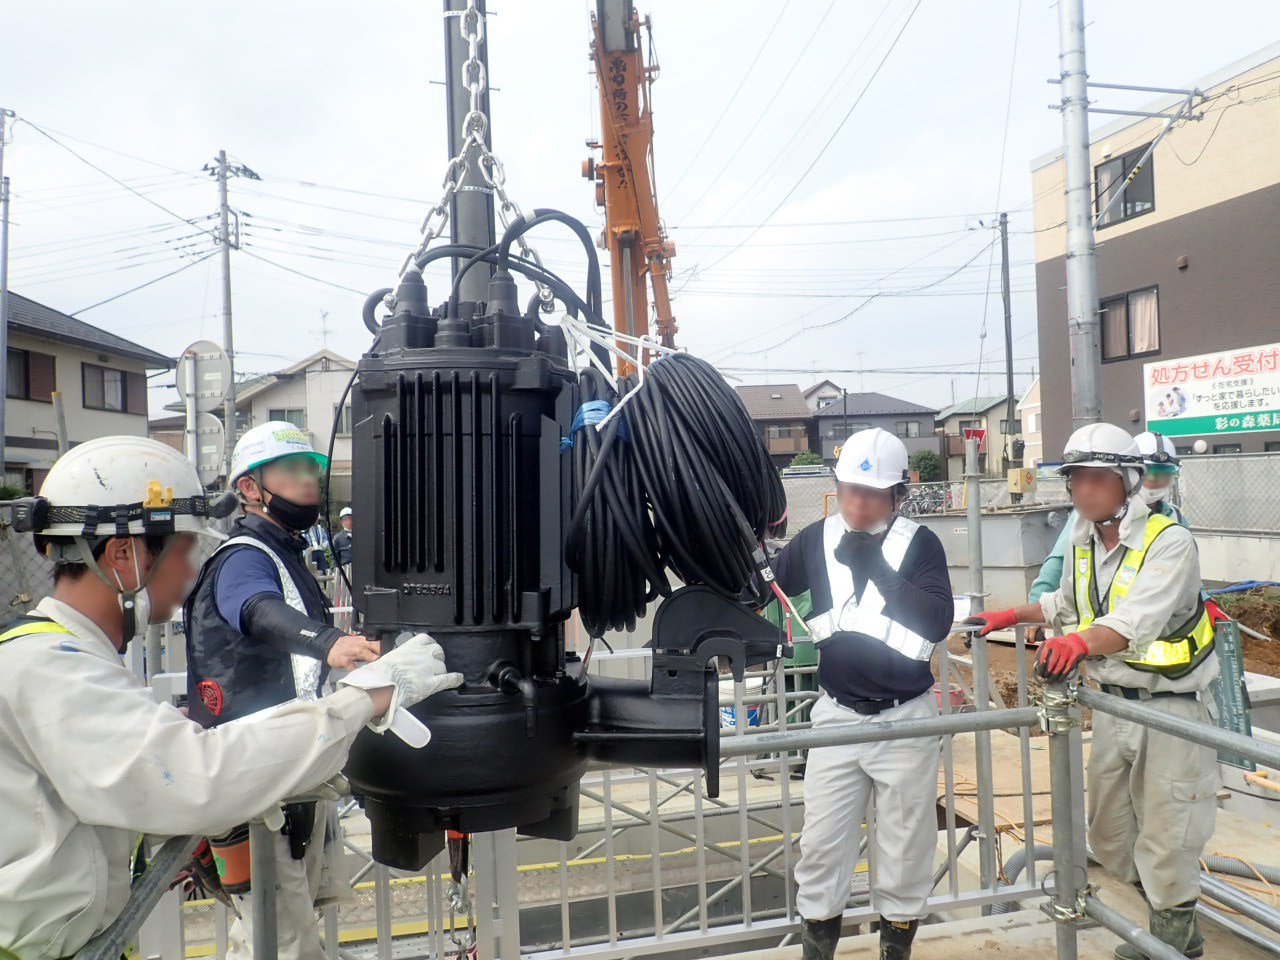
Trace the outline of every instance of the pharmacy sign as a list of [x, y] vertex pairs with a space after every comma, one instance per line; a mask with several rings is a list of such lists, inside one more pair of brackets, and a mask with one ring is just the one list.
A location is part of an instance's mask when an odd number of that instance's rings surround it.
[[1280, 429], [1280, 343], [1263, 346], [1150, 363], [1143, 366], [1145, 412], [1148, 429], [1172, 436], [1232, 433]]

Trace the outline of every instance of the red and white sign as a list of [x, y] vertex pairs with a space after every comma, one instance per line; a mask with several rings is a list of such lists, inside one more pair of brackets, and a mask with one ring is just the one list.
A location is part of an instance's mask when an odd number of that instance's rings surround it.
[[965, 440], [976, 439], [980, 447], [985, 438], [986, 433], [986, 429], [980, 428], [963, 428], [963, 432]]

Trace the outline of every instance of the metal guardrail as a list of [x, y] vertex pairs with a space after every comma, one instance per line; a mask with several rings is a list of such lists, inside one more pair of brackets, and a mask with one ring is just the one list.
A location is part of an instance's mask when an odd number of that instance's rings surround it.
[[[939, 689], [948, 695], [954, 681], [973, 703], [957, 709], [944, 694], [938, 717], [814, 728], [803, 719], [816, 691], [803, 688], [817, 668], [783, 664], [733, 685], [734, 720], [755, 718], [722, 731], [722, 782], [733, 788], [717, 800], [706, 796], [698, 771], [592, 770], [583, 781], [584, 806], [594, 811], [573, 843], [517, 838], [512, 830], [475, 836], [474, 909], [479, 956], [549, 960], [567, 955], [595, 960], [653, 956], [694, 948], [727, 951], [788, 942], [798, 933], [793, 872], [803, 801], [789, 776], [801, 758], [794, 752], [815, 747], [923, 736], [943, 736], [940, 847], [946, 848], [928, 905], [932, 912], [948, 912], [1049, 895], [1059, 960], [1075, 960], [1077, 923], [1088, 916], [1153, 957], [1177, 956], [1099, 900], [1088, 887], [1083, 836], [1083, 772], [1077, 716], [1082, 705], [1270, 766], [1280, 766], [1280, 747], [1080, 686], [1049, 685], [1037, 706], [1030, 701], [1022, 630], [1015, 630], [1019, 664], [1015, 702], [999, 707], [987, 684], [985, 639], [974, 639], [971, 657], [958, 657], [939, 646]], [[444, 858], [437, 858], [420, 877], [395, 879], [348, 838], [345, 846], [365, 861], [351, 881], [373, 899], [374, 922], [363, 941], [340, 945], [338, 908], [323, 910], [326, 953], [332, 958], [446, 957], [457, 953], [446, 898]], [[192, 837], [168, 842], [134, 890], [129, 906], [115, 925], [77, 955], [77, 960], [115, 960], [189, 854]], [[1045, 889], [1035, 873], [1036, 817], [1030, 763], [1030, 730], [1038, 724], [1047, 734], [1054, 866]], [[990, 731], [1016, 731], [1022, 771], [1022, 824], [997, 824]], [[1013, 886], [1001, 885], [1001, 853], [1010, 838], [1025, 844], [1026, 874]], [[974, 784], [956, 774], [953, 737], [974, 735]], [[866, 890], [851, 895], [844, 917], [849, 924], [875, 919]], [[597, 668], [632, 668], [645, 651], [625, 650], [592, 658]], [[871, 811], [863, 840], [868, 888], [875, 883], [875, 811]], [[226, 911], [218, 904], [214, 954], [222, 956], [226, 945]], [[1256, 913], [1268, 906], [1238, 890], [1230, 906]], [[259, 960], [273, 957], [266, 924], [255, 930]], [[604, 920], [597, 924], [580, 903], [602, 904]], [[543, 906], [528, 891], [541, 883]], [[416, 897], [410, 906], [400, 894], [411, 887]], [[185, 950], [178, 923], [178, 954]], [[355, 816], [353, 801], [342, 812]]]

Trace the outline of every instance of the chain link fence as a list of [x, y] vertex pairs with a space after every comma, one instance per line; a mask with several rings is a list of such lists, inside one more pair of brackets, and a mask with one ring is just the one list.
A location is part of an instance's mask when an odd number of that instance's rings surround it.
[[1179, 482], [1181, 505], [1195, 531], [1280, 535], [1280, 453], [1255, 454], [1218, 455], [1183, 458]]
[[36, 550], [31, 535], [15, 532], [7, 518], [0, 518], [0, 600], [4, 605], [3, 618], [27, 612], [53, 589], [52, 564]]

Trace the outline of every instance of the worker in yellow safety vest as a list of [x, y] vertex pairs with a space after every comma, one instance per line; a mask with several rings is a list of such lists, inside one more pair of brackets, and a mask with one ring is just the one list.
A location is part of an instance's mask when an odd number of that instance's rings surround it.
[[[982, 623], [982, 635], [1020, 623], [1050, 622], [1064, 634], [1041, 643], [1035, 671], [1051, 681], [1063, 681], [1083, 662], [1102, 690], [1196, 722], [1210, 723], [1203, 697], [1219, 668], [1213, 653], [1213, 622], [1203, 602], [1197, 548], [1189, 530], [1161, 512], [1152, 513], [1140, 491], [1145, 459], [1135, 440], [1116, 425], [1097, 423], [1080, 428], [1069, 437], [1061, 468], [1077, 514], [1069, 535], [1069, 552], [1057, 588], [1029, 605], [977, 615], [969, 622]], [[1148, 902], [1151, 933], [1188, 957], [1202, 957], [1205, 946], [1195, 920], [1202, 850], [1214, 829], [1218, 779], [1215, 752], [1133, 722], [1096, 711], [1088, 773], [1089, 842], [1096, 857], [1110, 873], [1137, 886]], [[1123, 943], [1114, 953], [1118, 960], [1143, 960], [1137, 949]]]
[[167, 702], [159, 702], [120, 657], [130, 641], [175, 614], [194, 578], [193, 554], [200, 539], [219, 536], [209, 526], [211, 509], [194, 467], [179, 451], [148, 438], [115, 436], [80, 443], [54, 463], [37, 497], [7, 502], [16, 529], [30, 533], [54, 565], [53, 592], [25, 615], [0, 622], [0, 922], [0, 959], [47, 960], [70, 957], [119, 917], [130, 894], [130, 859], [139, 835], [216, 835], [248, 819], [278, 815], [281, 801], [313, 789], [342, 769], [350, 744], [366, 724], [379, 733], [396, 721], [397, 711], [462, 681], [461, 674], [447, 673], [439, 645], [423, 634], [347, 674], [334, 694], [273, 706], [235, 723], [205, 730]]

